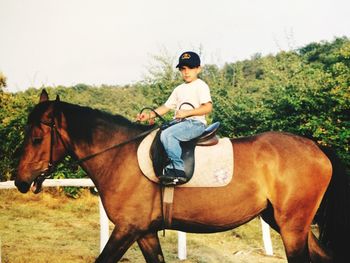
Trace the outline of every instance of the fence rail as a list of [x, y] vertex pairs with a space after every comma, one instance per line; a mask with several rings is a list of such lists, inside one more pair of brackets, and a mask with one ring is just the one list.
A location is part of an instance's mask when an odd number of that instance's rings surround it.
[[[46, 187], [67, 187], [71, 186], [74, 187], [95, 187], [95, 186], [91, 179], [85, 178], [83, 179], [47, 179], [43, 182], [43, 186]], [[8, 181], [4, 182], [0, 182], [0, 189], [7, 189], [16, 188], [15, 184], [14, 186], [14, 181]]]
[[[43, 187], [95, 187], [95, 186], [91, 179], [85, 178], [83, 179], [46, 179], [43, 183]], [[100, 226], [100, 251], [102, 251], [109, 238], [109, 222], [108, 218], [104, 209], [100, 197], [99, 200]], [[270, 231], [269, 226], [261, 219], [264, 246], [266, 255], [273, 255], [272, 242], [271, 244]], [[181, 260], [185, 260], [187, 256], [186, 249], [186, 234], [182, 232], [178, 231], [178, 258]], [[0, 189], [12, 189], [16, 188], [13, 181], [8, 181], [4, 182], [0, 182]], [[1, 263], [1, 242], [0, 244], [0, 263]]]

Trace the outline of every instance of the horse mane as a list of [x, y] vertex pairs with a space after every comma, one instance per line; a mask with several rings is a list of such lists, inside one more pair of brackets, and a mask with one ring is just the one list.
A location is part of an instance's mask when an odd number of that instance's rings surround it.
[[92, 142], [94, 132], [98, 130], [104, 132], [107, 139], [117, 130], [122, 129], [126, 129], [134, 133], [138, 133], [144, 131], [149, 130], [154, 126], [144, 125], [139, 123], [133, 122], [126, 118], [118, 114], [114, 115], [110, 113], [89, 107], [60, 101], [48, 101], [37, 104], [29, 116], [28, 121], [32, 123], [38, 124], [42, 116], [51, 105], [53, 105], [53, 113], [55, 117], [59, 117], [61, 112], [62, 112], [67, 122], [67, 130], [71, 139], [78, 141], [84, 141], [88, 143]]

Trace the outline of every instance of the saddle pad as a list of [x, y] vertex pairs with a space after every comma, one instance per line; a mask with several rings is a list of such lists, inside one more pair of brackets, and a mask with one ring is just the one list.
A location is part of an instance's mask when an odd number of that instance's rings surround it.
[[[213, 146], [196, 146], [195, 151], [195, 166], [193, 178], [187, 183], [176, 187], [219, 187], [227, 185], [231, 181], [233, 174], [233, 147], [231, 141], [227, 138], [220, 138], [218, 144]], [[153, 141], [158, 130], [155, 130], [146, 137], [141, 143], [138, 148], [137, 155], [140, 168], [144, 175], [154, 182], [159, 183], [158, 177], [155, 174], [150, 156], [150, 148]]]

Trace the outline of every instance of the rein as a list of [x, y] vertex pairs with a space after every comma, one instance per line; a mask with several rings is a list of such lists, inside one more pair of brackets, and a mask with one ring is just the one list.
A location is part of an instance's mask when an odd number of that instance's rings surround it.
[[101, 151], [87, 156], [79, 159], [74, 162], [77, 164], [83, 162], [92, 158], [103, 153], [118, 147], [120, 147], [136, 140], [140, 138], [144, 137], [153, 131], [159, 128], [157, 127], [155, 127], [151, 129], [141, 133], [134, 137], [130, 139], [125, 141], [111, 146]]
[[[55, 134], [62, 144], [66, 151], [71, 153], [74, 157], [75, 156], [74, 152], [70, 150], [64, 141], [61, 135], [56, 126], [55, 121], [53, 116], [50, 122], [40, 121], [40, 123], [46, 126], [50, 127], [50, 146], [48, 167], [40, 173], [40, 174], [37, 178], [37, 183], [42, 183], [45, 179], [50, 178], [53, 171], [54, 171], [55, 167], [53, 159], [53, 152], [55, 141], [55, 137], [54, 139]], [[155, 127], [151, 129], [141, 133], [134, 137], [121, 143], [115, 144], [105, 149], [76, 160], [74, 161], [72, 165], [79, 164], [83, 162], [91, 159], [99, 155], [116, 148], [123, 146], [136, 140], [144, 137], [153, 131], [160, 127]], [[145, 110], [149, 110], [153, 111], [156, 116], [161, 120], [163, 124], [160, 128], [163, 130], [172, 125], [176, 124], [179, 120], [174, 120], [168, 123], [167, 124], [166, 120], [153, 109], [149, 107], [145, 107], [139, 112], [141, 113]], [[180, 105], [179, 109], [186, 104], [194, 108], [193, 104], [185, 102]]]
[[[67, 152], [72, 152], [66, 144], [57, 128], [53, 117], [50, 122], [40, 121], [40, 123], [49, 127], [50, 127], [50, 151], [48, 167], [39, 175], [37, 179], [39, 182], [43, 182], [46, 179], [51, 177], [51, 175], [55, 168], [55, 166], [53, 162], [53, 152], [55, 141], [55, 137], [54, 139], [55, 134], [62, 143], [64, 147]], [[95, 153], [89, 155], [79, 159], [75, 160], [72, 165], [79, 164], [83, 162], [93, 158], [97, 156], [113, 149], [116, 148], [120, 147], [144, 137], [153, 131], [159, 128], [160, 127], [155, 127], [151, 129], [141, 133], [134, 137], [130, 139], [117, 144], [115, 144], [105, 149]], [[73, 156], [75, 155], [74, 153]]]

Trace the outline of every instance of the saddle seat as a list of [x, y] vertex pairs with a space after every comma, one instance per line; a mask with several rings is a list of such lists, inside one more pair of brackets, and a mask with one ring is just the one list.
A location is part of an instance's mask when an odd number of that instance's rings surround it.
[[[195, 146], [212, 146], [217, 145], [219, 141], [218, 137], [216, 133], [220, 125], [220, 122], [215, 122], [206, 128], [204, 132], [198, 137], [186, 142], [179, 142], [182, 149], [182, 153], [181, 157], [184, 161], [184, 165], [187, 182], [192, 178], [195, 166]], [[151, 146], [150, 154], [154, 169], [155, 173], [158, 178], [163, 175], [163, 170], [170, 162], [168, 158], [164, 148], [160, 140], [160, 136], [161, 130], [159, 130]]]
[[[198, 138], [196, 145], [201, 146], [209, 146], [216, 145], [218, 142], [218, 137], [216, 134], [217, 131], [220, 125], [220, 122], [215, 122], [206, 128], [205, 130]], [[195, 140], [197, 139], [196, 137]]]

